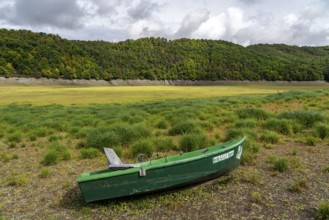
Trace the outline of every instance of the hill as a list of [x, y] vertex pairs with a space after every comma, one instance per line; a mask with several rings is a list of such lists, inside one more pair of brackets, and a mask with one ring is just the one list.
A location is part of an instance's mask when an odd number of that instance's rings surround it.
[[164, 38], [144, 38], [136, 40], [128, 40], [116, 43], [100, 41], [85, 41], [67, 40], [56, 35], [41, 33], [35, 33], [25, 30], [14, 30], [0, 29], [0, 76], [11, 77], [39, 77], [73, 79], [100, 79], [109, 80], [116, 79], [183, 80], [277, 80], [299, 81], [329, 80], [329, 46], [317, 47], [302, 47], [279, 44], [261, 44], [245, 47], [232, 43], [219, 40], [202, 40], [188, 39], [168, 40]]

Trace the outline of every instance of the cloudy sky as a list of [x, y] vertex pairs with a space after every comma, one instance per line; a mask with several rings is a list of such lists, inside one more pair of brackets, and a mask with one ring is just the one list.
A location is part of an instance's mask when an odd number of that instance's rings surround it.
[[201, 39], [221, 39], [244, 45], [260, 43], [282, 43], [294, 45], [329, 45], [329, 0], [156, 0], [30, 0], [0, 0], [0, 28], [27, 29], [38, 32], [54, 33], [68, 39], [117, 41], [121, 41], [129, 38], [134, 39], [145, 37], [164, 37], [170, 39], [184, 38], [182, 37]]

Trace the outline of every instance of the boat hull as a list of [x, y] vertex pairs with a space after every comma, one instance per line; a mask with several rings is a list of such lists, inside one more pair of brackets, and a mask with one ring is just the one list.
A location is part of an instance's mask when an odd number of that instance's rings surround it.
[[[241, 159], [243, 139], [235, 142], [228, 147], [223, 148], [217, 152], [213, 150], [207, 154], [206, 152], [200, 151], [201, 156], [197, 156], [194, 158], [189, 158], [181, 161], [169, 162], [170, 158], [164, 158], [164, 163], [152, 165], [152, 161], [141, 164], [141, 168], [132, 168], [126, 171], [122, 171], [119, 175], [114, 175], [117, 171], [101, 171], [89, 174], [89, 177], [85, 178], [83, 175], [77, 181], [84, 198], [86, 202], [90, 202], [107, 199], [111, 199], [165, 190], [188, 185], [209, 180], [228, 173], [238, 167]], [[106, 175], [111, 172], [113, 175], [107, 176]]]

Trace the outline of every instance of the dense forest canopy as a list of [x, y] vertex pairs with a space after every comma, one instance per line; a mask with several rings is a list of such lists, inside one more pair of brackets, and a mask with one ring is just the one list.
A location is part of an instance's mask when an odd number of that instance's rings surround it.
[[301, 81], [322, 80], [329, 80], [329, 46], [317, 47], [302, 47], [279, 44], [270, 45], [266, 44], [253, 45], [246, 47], [219, 40], [202, 40], [188, 39], [168, 40], [164, 38], [145, 38], [115, 43], [100, 41], [80, 41], [63, 39], [57, 35], [41, 33], [35, 33], [25, 30], [14, 30], [0, 29], [0, 76], [11, 77], [17, 76], [22, 77], [78, 79], [102, 79], [106, 80], [117, 79], [127, 79], [174, 80], [178, 79], [187, 80], [293, 80]]

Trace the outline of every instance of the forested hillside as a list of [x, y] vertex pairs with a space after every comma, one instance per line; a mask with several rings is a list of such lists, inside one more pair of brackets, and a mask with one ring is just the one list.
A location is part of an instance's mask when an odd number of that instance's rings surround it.
[[291, 80], [304, 81], [329, 79], [329, 46], [319, 47], [301, 47], [278, 44], [274, 45], [261, 44], [245, 47], [235, 44], [218, 40], [199, 40], [189, 39], [169, 40], [162, 38], [146, 38], [115, 43], [100, 41], [76, 41], [63, 39], [57, 35], [39, 33], [23, 30], [12, 30], [0, 29], [0, 76], [11, 77], [15, 76], [30, 77], [38, 77], [73, 79], [102, 79], [106, 80], [117, 79], [144, 79], [173, 80], [177, 79], [192, 80]]

